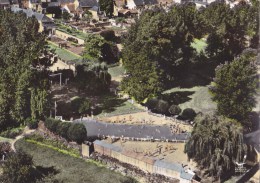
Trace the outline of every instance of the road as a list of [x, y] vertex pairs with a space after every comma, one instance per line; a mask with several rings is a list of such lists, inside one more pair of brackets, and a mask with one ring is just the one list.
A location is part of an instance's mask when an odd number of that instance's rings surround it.
[[169, 127], [165, 125], [161, 126], [149, 125], [136, 125], [118, 124], [99, 122], [95, 120], [91, 119], [86, 119], [82, 120], [75, 120], [75, 122], [78, 122], [82, 123], [86, 126], [87, 130], [87, 136], [90, 137], [96, 137], [109, 136], [120, 137], [139, 138], [154, 139], [163, 140], [167, 139], [171, 141], [176, 140], [180, 140], [182, 141], [187, 140], [188, 136], [189, 138], [189, 133], [172, 134]]

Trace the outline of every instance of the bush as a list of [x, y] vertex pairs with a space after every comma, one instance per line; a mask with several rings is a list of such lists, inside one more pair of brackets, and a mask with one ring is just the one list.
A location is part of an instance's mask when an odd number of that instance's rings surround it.
[[30, 129], [34, 129], [38, 128], [38, 121], [34, 119], [28, 118], [27, 118], [25, 122], [25, 123]]
[[10, 153], [6, 161], [3, 166], [3, 176], [4, 182], [11, 182], [24, 183], [33, 182], [32, 180], [33, 162], [32, 157], [29, 155], [28, 155], [21, 151], [16, 152], [18, 153]]
[[180, 114], [182, 110], [181, 109], [178, 105], [171, 105], [169, 109], [170, 110], [168, 110], [171, 115], [179, 115]]
[[194, 119], [196, 116], [196, 112], [191, 108], [188, 108], [184, 109], [181, 115], [181, 118], [185, 120], [194, 120]]
[[149, 99], [146, 103], [145, 106], [149, 109], [153, 111], [156, 109], [156, 105], [158, 104], [158, 99], [156, 98], [151, 98], [153, 99]]
[[87, 137], [87, 132], [85, 126], [83, 124], [77, 123], [75, 123], [71, 125], [68, 130], [68, 136], [70, 140], [75, 141], [78, 143], [82, 143], [85, 139], [86, 135]]
[[62, 122], [60, 120], [52, 119], [53, 118], [48, 118], [47, 120], [46, 118], [45, 125], [46, 129], [47, 128], [54, 133], [57, 133], [57, 129], [58, 125]]
[[168, 102], [163, 100], [159, 100], [156, 106], [156, 111], [162, 114], [167, 114], [168, 112], [169, 106]]
[[22, 134], [23, 130], [23, 127], [17, 127], [19, 128], [7, 129], [7, 130], [0, 133], [0, 136], [7, 138], [14, 138], [19, 135]]
[[60, 122], [57, 128], [57, 131], [58, 135], [64, 137], [62, 138], [68, 139], [68, 131], [70, 127], [72, 124], [69, 122], [62, 122], [61, 124]]

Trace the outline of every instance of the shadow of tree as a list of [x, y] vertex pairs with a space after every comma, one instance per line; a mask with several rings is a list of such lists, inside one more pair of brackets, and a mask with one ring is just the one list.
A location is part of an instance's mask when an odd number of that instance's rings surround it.
[[50, 178], [59, 173], [61, 172], [56, 169], [55, 168], [54, 166], [48, 167], [36, 166], [32, 173], [32, 176], [33, 182], [40, 181], [38, 180], [44, 181], [45, 178]]
[[195, 93], [194, 91], [181, 91], [179, 92], [175, 92], [161, 95], [161, 97], [160, 98], [166, 101], [171, 105], [174, 104], [174, 105], [178, 105], [186, 102], [192, 99], [189, 96]]
[[127, 99], [120, 99], [116, 97], [118, 96], [112, 95], [107, 95], [103, 97], [102, 98], [99, 102], [100, 102], [99, 105], [100, 111], [99, 109], [100, 114], [102, 111], [106, 113], [109, 113], [115, 111], [117, 107], [123, 106], [125, 104], [123, 103], [127, 101]]

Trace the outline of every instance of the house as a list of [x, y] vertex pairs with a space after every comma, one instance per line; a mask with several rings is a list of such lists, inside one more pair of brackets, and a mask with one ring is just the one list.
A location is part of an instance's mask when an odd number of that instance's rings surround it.
[[82, 11], [89, 10], [94, 7], [97, 6], [95, 7], [99, 7], [98, 2], [97, 0], [80, 0], [79, 2], [79, 6], [84, 10]]
[[94, 19], [98, 21], [99, 19], [99, 14], [98, 16], [99, 8], [96, 6], [94, 6], [88, 10], [92, 15], [92, 19]]
[[156, 0], [127, 0], [127, 5], [125, 6], [129, 9], [137, 9], [144, 8], [146, 6], [158, 5], [160, 3]]
[[12, 7], [11, 10], [11, 11], [15, 13], [19, 12], [23, 12], [25, 13], [27, 17], [34, 17], [38, 20], [39, 26], [39, 30], [38, 30], [39, 32], [48, 31], [48, 32], [53, 30], [52, 29], [55, 27], [53, 20], [45, 15], [44, 14], [35, 12], [31, 9], [24, 9]]
[[121, 10], [125, 9], [126, 7], [126, 0], [114, 0], [114, 4], [113, 13], [114, 16], [118, 16], [118, 11]]

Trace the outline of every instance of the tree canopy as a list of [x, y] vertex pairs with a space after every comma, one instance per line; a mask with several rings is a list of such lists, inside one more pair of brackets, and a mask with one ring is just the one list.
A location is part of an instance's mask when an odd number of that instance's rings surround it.
[[48, 67], [52, 65], [52, 57], [53, 55], [46, 46], [45, 36], [38, 32], [39, 24], [35, 18], [27, 18], [25, 14], [21, 13], [12, 13], [8, 11], [4, 11], [0, 10], [0, 40], [1, 38], [0, 47], [0, 124], [1, 128], [6, 128], [13, 121], [21, 122], [28, 117], [38, 118], [46, 114], [48, 106], [48, 90], [49, 86], [48, 81]]
[[111, 17], [112, 17], [114, 8], [114, 1], [112, 0], [99, 0], [99, 4], [101, 11], [104, 11], [106, 15], [106, 16]]
[[255, 98], [257, 91], [258, 81], [257, 72], [257, 68], [254, 62], [256, 58], [255, 55], [257, 53], [250, 51], [243, 54], [230, 63], [223, 64], [218, 66], [216, 70], [216, 76], [213, 83], [210, 88], [210, 90], [213, 96], [213, 100], [217, 102], [217, 109], [220, 114], [237, 120], [242, 123], [246, 124], [249, 114], [252, 110], [256, 103]]
[[200, 167], [207, 169], [209, 174], [217, 177], [221, 177], [225, 173], [227, 173], [233, 170], [234, 171], [235, 166], [235, 162], [242, 162], [244, 157], [247, 153], [248, 148], [243, 142], [243, 135], [242, 128], [239, 123], [233, 120], [228, 119], [223, 117], [211, 116], [208, 115], [204, 116], [199, 115], [195, 120], [195, 124], [191, 136], [187, 142], [185, 146], [185, 153], [187, 153], [189, 159], [192, 159], [197, 162]]

